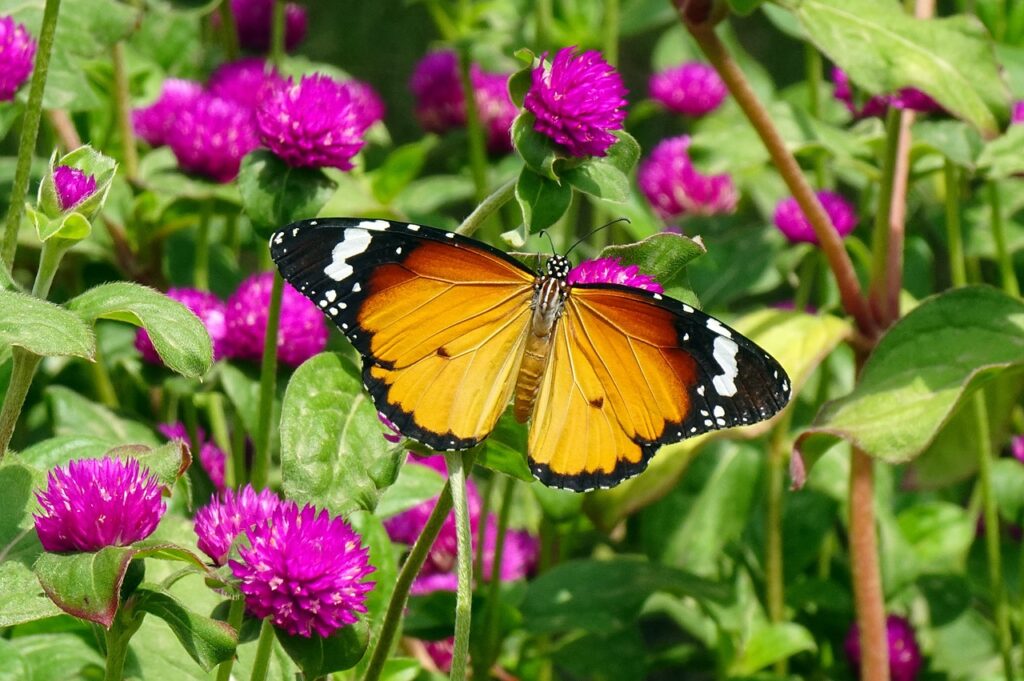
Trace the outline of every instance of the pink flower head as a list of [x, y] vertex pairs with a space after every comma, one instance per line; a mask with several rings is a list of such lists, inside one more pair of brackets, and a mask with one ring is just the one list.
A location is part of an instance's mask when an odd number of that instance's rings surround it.
[[9, 16], [0, 17], [0, 101], [6, 101], [13, 100], [16, 92], [28, 78], [32, 71], [37, 44], [25, 26], [16, 22]]
[[626, 89], [617, 71], [596, 51], [585, 51], [577, 54], [574, 47], [565, 47], [558, 52], [551, 63], [547, 64], [545, 54], [540, 65], [532, 73], [532, 83], [524, 98], [524, 107], [536, 116], [535, 129], [565, 148], [573, 156], [604, 156], [617, 139], [611, 131], [621, 129], [626, 116]]
[[1016, 435], [1011, 440], [1011, 452], [1014, 458], [1024, 464], [1024, 435]]
[[207, 91], [212, 95], [235, 102], [252, 111], [254, 115], [258, 105], [267, 94], [268, 90], [279, 85], [284, 80], [265, 59], [258, 57], [249, 57], [221, 65], [211, 75], [207, 84]]
[[293, 167], [334, 167], [345, 171], [352, 168], [351, 160], [364, 145], [364, 132], [372, 123], [349, 87], [325, 75], [304, 76], [297, 85], [289, 80], [270, 90], [257, 110], [257, 125], [261, 141], [276, 155]]
[[440, 51], [426, 55], [416, 66], [410, 79], [409, 86], [416, 101], [415, 114], [421, 126], [428, 132], [442, 133], [450, 129], [465, 125], [465, 103], [458, 70], [458, 57], [453, 51]]
[[1011, 123], [1016, 124], [1024, 123], [1024, 100], [1018, 100], [1013, 103], [1012, 112]]
[[480, 121], [486, 133], [488, 149], [496, 153], [506, 153], [512, 151], [511, 126], [519, 111], [512, 101], [508, 91], [508, 82], [509, 74], [486, 72], [474, 67], [471, 74]]
[[242, 158], [258, 146], [259, 142], [253, 125], [251, 112], [236, 102], [204, 93], [179, 112], [176, 122], [168, 133], [167, 142], [183, 170], [199, 174], [221, 183], [229, 182], [237, 176]]
[[853, 91], [848, 75], [841, 69], [833, 66], [832, 75], [834, 86], [834, 97], [842, 102], [855, 118], [864, 118], [885, 115], [889, 107], [911, 110], [923, 113], [938, 112], [942, 111], [942, 107], [929, 96], [916, 88], [904, 88], [893, 94], [873, 95], [859, 107], [855, 101]]
[[454, 636], [434, 641], [424, 641], [422, 642], [427, 653], [438, 669], [446, 674], [450, 672], [454, 651]]
[[[889, 670], [892, 681], [914, 681], [921, 667], [922, 661], [921, 653], [912, 627], [909, 621], [902, 617], [894, 615], [888, 615], [886, 624], [889, 658]], [[851, 627], [845, 641], [844, 648], [851, 665], [856, 668], [861, 664], [861, 651], [859, 635], [859, 628], [855, 622]]]
[[197, 447], [200, 465], [210, 479], [216, 490], [221, 491], [225, 490], [225, 480], [226, 454], [211, 440], [207, 441], [205, 431], [201, 428], [196, 429], [197, 442], [191, 443], [186, 426], [182, 422], [161, 424], [157, 426], [158, 431], [169, 440], [182, 440]]
[[593, 260], [585, 260], [571, 270], [568, 275], [566, 280], [569, 285], [581, 284], [602, 283], [617, 284], [636, 288], [640, 288], [657, 293], [661, 293], [665, 290], [654, 278], [640, 272], [637, 265], [623, 266], [618, 258], [600, 258]]
[[264, 523], [282, 502], [271, 490], [266, 489], [256, 492], [249, 484], [237, 491], [226, 490], [212, 497], [210, 503], [197, 511], [194, 519], [199, 549], [209, 556], [216, 565], [224, 565], [232, 543], [240, 534], [252, 526]]
[[35, 495], [43, 512], [33, 516], [37, 532], [44, 549], [51, 552], [91, 552], [110, 546], [127, 546], [146, 538], [153, 533], [167, 508], [161, 498], [162, 487], [157, 479], [142, 468], [136, 459], [102, 458], [70, 461], [66, 466], [53, 468], [48, 475], [46, 488]]
[[281, 502], [266, 521], [249, 526], [245, 531], [249, 546], [239, 545], [240, 561], [230, 560], [229, 564], [245, 597], [247, 609], [256, 617], [269, 618], [273, 625], [292, 635], [311, 637], [314, 633], [326, 637], [341, 627], [357, 622], [357, 612], [366, 612], [365, 599], [375, 583], [363, 580], [375, 569], [368, 563], [368, 549], [362, 546], [360, 538], [340, 516], [332, 518], [326, 510], [318, 512], [311, 504], [300, 509], [293, 501]]
[[[809, 222], [793, 196], [779, 202], [775, 210], [774, 223], [792, 243], [803, 242], [817, 244], [818, 240]], [[852, 204], [839, 194], [828, 191], [820, 191], [815, 193], [841, 238], [847, 236], [857, 225], [856, 211]]]
[[[538, 538], [524, 530], [507, 530], [502, 549], [502, 558], [500, 568], [500, 579], [504, 582], [524, 579], [534, 572], [539, 557], [540, 543]], [[485, 529], [485, 542], [483, 558], [483, 581], [489, 581], [492, 575], [497, 542], [498, 526], [496, 516], [490, 514]]]
[[392, 444], [396, 444], [401, 441], [403, 436], [399, 432], [397, 426], [381, 412], [378, 412], [378, 419], [385, 428], [385, 432], [382, 434], [385, 440]]
[[97, 184], [95, 177], [87, 174], [79, 169], [67, 166], [57, 166], [53, 172], [54, 185], [57, 195], [59, 204], [62, 211], [69, 211], [93, 194], [96, 190]]
[[672, 112], [695, 117], [702, 116], [718, 108], [727, 94], [727, 88], [715, 70], [709, 65], [699, 62], [691, 62], [656, 73], [650, 78], [649, 85], [650, 96]]
[[694, 168], [688, 152], [690, 137], [685, 135], [662, 140], [653, 150], [649, 157], [640, 164], [637, 178], [639, 187], [657, 214], [663, 219], [668, 220], [690, 215], [705, 215], [726, 214], [734, 211], [738, 200], [737, 192], [729, 174], [703, 175]]
[[[215, 360], [224, 357], [226, 352], [227, 336], [226, 305], [214, 294], [194, 289], [184, 288], [172, 288], [167, 291], [167, 296], [182, 304], [195, 314], [203, 323], [212, 341], [213, 355]], [[140, 352], [144, 360], [153, 364], [163, 364], [146, 330], [141, 327], [136, 333], [135, 346]]]
[[[227, 316], [226, 355], [240, 359], [258, 360], [262, 357], [268, 310], [273, 279], [273, 273], [265, 272], [253, 275], [243, 282], [227, 302]], [[316, 306], [291, 286], [285, 282], [282, 298], [280, 321], [277, 340], [278, 356], [282, 363], [295, 367], [325, 349], [327, 341], [328, 330], [323, 316]]]
[[132, 121], [136, 134], [153, 147], [157, 147], [167, 144], [169, 136], [176, 125], [181, 112], [190, 107], [203, 94], [203, 86], [196, 81], [172, 78], [168, 78], [163, 83], [161, 94], [155, 102], [147, 107], [136, 109], [132, 111]]
[[354, 105], [361, 118], [365, 121], [368, 127], [384, 119], [386, 112], [385, 104], [374, 88], [369, 83], [354, 79], [339, 84], [348, 90]]
[[[267, 52], [270, 48], [272, 33], [273, 0], [231, 0], [232, 11], [235, 21], [240, 45], [245, 49], [255, 52]], [[294, 3], [286, 3], [285, 8], [285, 49], [290, 52], [305, 38], [308, 27], [308, 18], [305, 8]], [[215, 12], [212, 18], [214, 26], [220, 26], [220, 14]]]

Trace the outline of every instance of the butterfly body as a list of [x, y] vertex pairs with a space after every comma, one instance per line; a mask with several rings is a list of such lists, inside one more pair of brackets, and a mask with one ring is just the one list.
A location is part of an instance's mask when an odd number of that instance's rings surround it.
[[534, 273], [508, 255], [481, 242], [425, 226], [383, 220], [328, 218], [292, 224], [271, 236], [271, 254], [286, 279], [321, 308], [363, 355], [363, 381], [377, 408], [404, 434], [436, 450], [468, 449], [491, 433], [510, 401], [517, 421], [529, 421], [528, 449], [531, 471], [545, 484], [579, 491], [610, 486], [642, 471], [659, 446], [719, 428], [752, 423], [768, 418], [787, 404], [790, 388], [784, 369], [762, 349], [713, 317], [662, 295], [615, 284], [567, 284], [570, 262], [560, 255], [549, 259], [544, 273]]

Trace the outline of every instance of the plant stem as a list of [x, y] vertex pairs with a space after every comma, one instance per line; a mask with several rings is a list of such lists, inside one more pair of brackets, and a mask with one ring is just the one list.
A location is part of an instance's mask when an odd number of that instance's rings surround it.
[[991, 452], [992, 447], [987, 408], [984, 392], [979, 390], [972, 398], [976, 419], [978, 450], [978, 472], [985, 527], [985, 541], [990, 585], [993, 596], [995, 616], [998, 639], [1006, 680], [1011, 681], [1015, 678], [1012, 661], [1012, 645], [1007, 597], [1002, 574], [1002, 562], [1000, 544], [999, 519], [992, 487]]
[[499, 187], [482, 201], [477, 206], [472, 212], [458, 227], [454, 232], [464, 235], [470, 235], [474, 232], [494, 213], [502, 206], [514, 197], [516, 179], [512, 179]]
[[113, 409], [118, 409], [120, 405], [117, 394], [108, 371], [104, 362], [98, 343], [97, 344], [94, 356], [93, 361], [89, 363], [89, 370], [97, 397], [102, 404]]
[[[498, 655], [500, 643], [499, 618], [501, 599], [501, 570], [514, 489], [514, 479], [509, 476], [500, 475], [501, 488], [500, 493], [501, 503], [498, 514], [497, 530], [492, 560], [484, 618], [483, 637], [484, 644], [481, 651], [481, 659], [478, 665], [474, 665], [476, 678], [486, 678], [486, 670], [491, 668]], [[481, 540], [478, 544], [478, 551], [481, 556], [486, 553], [486, 545]], [[485, 528], [487, 516], [482, 514], [480, 525]]]
[[[765, 525], [766, 529], [766, 545], [765, 570], [767, 610], [770, 621], [776, 623], [784, 621], [784, 588], [782, 538], [782, 525], [784, 494], [784, 481], [789, 425], [791, 410], [787, 411], [774, 428], [767, 458], [767, 496]], [[778, 674], [785, 675], [785, 667], [775, 669]]]
[[66, 240], [55, 237], [42, 242], [39, 264], [32, 290], [32, 295], [42, 299], [46, 299], [50, 290], [54, 277], [65, 252], [71, 244]]
[[106, 661], [104, 677], [104, 681], [121, 681], [123, 677], [123, 669], [128, 651], [128, 643], [130, 636], [122, 632], [116, 621], [110, 629], [104, 630], [104, 634], [106, 646]]
[[279, 272], [275, 270], [273, 274], [273, 283], [271, 291], [261, 369], [258, 418], [254, 457], [250, 479], [254, 489], [259, 490], [267, 487], [271, 460], [271, 449], [270, 445], [271, 423], [276, 385], [277, 361], [277, 340], [283, 290], [283, 280]]
[[12, 369], [8, 387], [0, 411], [0, 461], [6, 453], [12, 437], [36, 368], [42, 357], [16, 346], [12, 350]]
[[535, 0], [534, 12], [535, 24], [535, 46], [537, 50], [543, 51], [548, 47], [550, 39], [550, 29], [552, 21], [552, 0]]
[[236, 23], [230, 0], [222, 0], [219, 6], [219, 14], [221, 22], [221, 32], [223, 40], [223, 45], [227, 61], [234, 61], [238, 59], [240, 54], [240, 49]]
[[363, 681], [378, 681], [398, 630], [412, 584], [423, 565], [438, 534], [452, 507], [451, 483], [449, 480], [445, 485], [419, 536], [401, 568], [382, 623], [379, 635], [371, 655]]
[[619, 36], [618, 32], [620, 20], [620, 13], [619, 0], [605, 0], [603, 4], [604, 8], [603, 27], [603, 55], [606, 61], [613, 66], [618, 66], [619, 46]]
[[[209, 392], [204, 395], [207, 417], [211, 427], [211, 435], [214, 442], [226, 455], [230, 457], [231, 447], [230, 434], [225, 413], [223, 395], [218, 392]], [[241, 480], [230, 461], [225, 461], [224, 484], [227, 489], [233, 489], [241, 484]]]
[[868, 338], [877, 337], [878, 330], [863, 294], [853, 266], [838, 234], [803, 174], [796, 160], [786, 146], [768, 111], [760, 101], [741, 70], [713, 29], [709, 26], [685, 24], [703, 52], [728, 87], [729, 91], [761, 138], [773, 160], [774, 164], [811, 224], [836, 280], [844, 308], [856, 320], [859, 330]]
[[900, 295], [903, 278], [903, 265], [905, 245], [905, 227], [910, 168], [910, 153], [912, 141], [912, 127], [916, 114], [910, 110], [900, 111], [895, 171], [893, 176], [890, 208], [889, 213], [888, 248], [886, 252], [886, 261], [884, 287], [880, 287], [883, 327], [887, 327], [900, 318]]
[[8, 271], [12, 270], [17, 247], [17, 237], [24, 209], [24, 199], [29, 187], [31, 164], [39, 129], [45, 85], [59, 11], [60, 0], [46, 0], [45, 5], [33, 73], [19, 141], [18, 156], [12, 188], [0, 255]]
[[82, 141], [67, 111], [59, 109], [54, 109], [46, 111], [46, 115], [50, 125], [65, 151], [69, 152], [82, 146]]
[[111, 53], [114, 76], [114, 95], [115, 113], [122, 144], [122, 158], [125, 175], [129, 182], [134, 181], [138, 175], [138, 153], [134, 129], [131, 119], [131, 106], [128, 79], [125, 64], [124, 43], [119, 41], [112, 46]]
[[954, 163], [947, 159], [944, 166], [945, 195], [944, 199], [950, 272], [952, 284], [957, 287], [966, 286], [967, 278], [964, 254], [960, 210], [960, 193], [958, 169]]
[[881, 167], [881, 177], [878, 184], [878, 202], [875, 212], [875, 218], [872, 237], [871, 296], [875, 313], [883, 317], [880, 301], [885, 291], [890, 234], [890, 219], [893, 201], [899, 144], [901, 115], [899, 110], [889, 109], [886, 120], [886, 139]]
[[282, 67], [285, 55], [285, 0], [274, 0], [272, 12], [271, 39], [271, 61], [276, 70]]
[[878, 559], [875, 525], [873, 489], [873, 459], [854, 446], [851, 453], [851, 463], [849, 501], [849, 533], [851, 572], [862, 655], [861, 662], [861, 681], [888, 681], [890, 677], [884, 603]]
[[262, 623], [258, 641], [256, 654], [253, 663], [250, 681], [264, 681], [267, 677], [274, 636], [274, 631], [269, 619], [264, 619]]
[[459, 72], [465, 105], [466, 123], [470, 167], [475, 189], [477, 203], [483, 202], [487, 196], [487, 166], [486, 143], [471, 75], [471, 62], [468, 45], [461, 45], [458, 50], [459, 60]]
[[196, 235], [193, 284], [196, 288], [202, 291], [209, 291], [209, 237], [212, 209], [212, 200], [206, 200], [202, 202]]
[[446, 452], [445, 456], [454, 508], [457, 540], [457, 569], [458, 581], [455, 614], [454, 640], [450, 676], [451, 681], [463, 681], [466, 677], [468, 658], [473, 583], [471, 532], [466, 489], [468, 469], [462, 452]]
[[[227, 622], [236, 632], [240, 631], [243, 619], [244, 611], [244, 598], [240, 595], [232, 600], [229, 607]], [[233, 655], [219, 665], [217, 672], [216, 681], [230, 681], [232, 671], [235, 660], [235, 656]]]
[[1019, 297], [1020, 293], [1019, 285], [1014, 268], [1011, 254], [1007, 248], [1005, 226], [1002, 213], [1000, 192], [996, 182], [989, 182], [988, 187], [988, 194], [990, 209], [991, 228], [996, 249], [996, 256], [1000, 272], [1002, 289], [1007, 293], [1015, 297]]

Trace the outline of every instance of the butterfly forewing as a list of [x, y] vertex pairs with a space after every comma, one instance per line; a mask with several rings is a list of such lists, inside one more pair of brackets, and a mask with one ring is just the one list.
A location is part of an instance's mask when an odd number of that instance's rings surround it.
[[428, 227], [382, 220], [326, 219], [295, 223], [275, 234], [271, 240], [272, 255], [285, 279], [323, 309], [364, 356], [363, 379], [377, 406], [403, 433], [435, 449], [463, 449], [475, 445], [491, 431], [509, 399], [514, 383], [529, 319], [533, 274], [508, 256], [481, 243]]

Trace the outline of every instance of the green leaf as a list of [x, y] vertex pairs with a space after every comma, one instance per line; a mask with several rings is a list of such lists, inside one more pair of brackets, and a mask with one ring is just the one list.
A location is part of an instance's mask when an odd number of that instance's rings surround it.
[[6, 642], [17, 651], [25, 662], [31, 674], [24, 677], [19, 677], [18, 681], [66, 681], [70, 679], [93, 679], [102, 676], [104, 665], [103, 655], [79, 633], [43, 633], [25, 636], [17, 636]]
[[627, 132], [615, 131], [618, 141], [610, 147], [605, 157], [592, 157], [561, 173], [561, 178], [577, 189], [594, 197], [620, 203], [624, 202], [629, 198], [631, 189], [629, 176], [640, 157], [640, 146]]
[[512, 414], [507, 412], [499, 420], [493, 432], [477, 450], [476, 465], [507, 475], [532, 484], [534, 478], [526, 461], [526, 426], [517, 422]]
[[[35, 490], [45, 485], [45, 477], [41, 472], [17, 461], [8, 461], [0, 465], [0, 490], [4, 490], [0, 497], [0, 561], [17, 561], [28, 566], [42, 550], [34, 528], [34, 521], [30, 513], [38, 508], [34, 496]], [[6, 612], [6, 608], [0, 608], [0, 618]]]
[[801, 450], [811, 438], [843, 438], [870, 455], [891, 462], [901, 462], [915, 457], [930, 443], [961, 401], [972, 393], [983, 380], [1009, 368], [1024, 365], [1024, 303], [994, 289], [979, 287], [969, 287], [946, 292], [928, 299], [895, 324], [884, 336], [864, 367], [859, 382], [850, 395], [826, 404], [806, 433], [798, 439], [797, 445]]
[[[12, 643], [4, 639], [0, 639], [0, 681], [22, 681], [30, 677], [27, 661], [20, 654]], [[4, 568], [0, 565], [0, 574]]]
[[960, 167], [971, 170], [974, 168], [982, 149], [983, 142], [976, 130], [960, 121], [950, 120], [917, 120], [913, 127], [913, 141], [915, 150], [922, 147], [931, 152], [939, 154]]
[[7, 560], [0, 564], [0, 627], [8, 627], [42, 619], [60, 614], [60, 609], [45, 595], [35, 574], [23, 564], [14, 560]]
[[817, 646], [811, 633], [801, 625], [793, 623], [763, 623], [756, 626], [750, 637], [746, 640], [738, 657], [734, 659], [730, 667], [730, 676], [747, 676], [801, 652], [816, 650]]
[[1006, 521], [1019, 525], [1024, 524], [1024, 466], [1017, 459], [1000, 459], [993, 462], [992, 473], [992, 479], [993, 491], [1000, 514]]
[[1007, 118], [1009, 94], [1000, 76], [991, 43], [982, 25], [972, 17], [961, 16], [939, 19], [918, 20], [904, 12], [900, 4], [882, 0], [862, 0], [855, 4], [842, 0], [802, 0], [793, 9], [813, 43], [848, 74], [857, 85], [872, 93], [889, 93], [907, 87], [915, 87], [927, 93], [947, 110], [974, 125], [988, 138], [997, 134], [1000, 120]]
[[237, 633], [225, 623], [200, 615], [189, 610], [172, 595], [161, 587], [151, 584], [145, 584], [136, 590], [132, 598], [133, 605], [139, 610], [153, 615], [166, 622], [188, 655], [207, 672], [215, 666], [233, 656], [237, 642]]
[[964, 508], [948, 502], [926, 501], [902, 511], [896, 519], [901, 533], [916, 555], [922, 565], [930, 571], [956, 570], [964, 561], [977, 532], [977, 526], [970, 513]]
[[53, 304], [26, 294], [0, 289], [0, 345], [10, 345], [20, 347], [39, 356], [74, 356], [92, 360], [95, 352], [95, 338], [90, 328], [75, 315]]
[[[154, 448], [146, 445], [137, 444], [127, 445], [120, 445], [104, 452], [102, 456], [114, 458], [134, 458], [154, 476], [161, 484], [170, 488], [182, 477], [191, 464], [192, 458], [187, 444], [180, 440], [173, 440]], [[75, 458], [85, 458], [80, 455]]]
[[375, 515], [381, 518], [388, 518], [403, 512], [439, 495], [444, 485], [445, 479], [438, 472], [427, 466], [412, 464], [401, 465], [396, 481], [384, 491], [375, 510]]
[[572, 200], [572, 187], [567, 183], [560, 184], [556, 181], [539, 175], [528, 167], [523, 167], [515, 188], [516, 197], [522, 211], [525, 223], [532, 234], [548, 228], [556, 222], [564, 215]]
[[157, 438], [150, 429], [138, 422], [121, 418], [105, 407], [63, 386], [51, 385], [46, 388], [44, 395], [49, 405], [55, 436], [89, 436], [109, 442], [127, 442], [154, 445], [158, 444]]
[[347, 670], [355, 666], [363, 656], [368, 646], [368, 629], [365, 622], [360, 621], [355, 624], [342, 627], [328, 637], [315, 636], [311, 637], [292, 636], [280, 630], [275, 630], [279, 642], [304, 673], [306, 678], [315, 679], [337, 671]]
[[528, 631], [538, 634], [569, 631], [576, 629], [597, 633], [622, 626], [635, 620], [644, 602], [652, 593], [661, 592], [713, 602], [723, 601], [728, 598], [729, 590], [725, 585], [700, 578], [681, 570], [644, 561], [620, 557], [609, 561], [573, 560], [557, 565], [530, 582], [522, 602], [523, 624]]
[[616, 257], [625, 265], [637, 265], [641, 273], [654, 277], [663, 287], [666, 295], [686, 303], [699, 307], [697, 296], [690, 286], [686, 266], [695, 259], [706, 253], [703, 244], [687, 237], [669, 233], [659, 233], [633, 244], [608, 246], [602, 251], [600, 257]]
[[555, 161], [559, 158], [558, 150], [553, 141], [545, 135], [536, 131], [534, 127], [536, 120], [532, 113], [524, 111], [514, 121], [511, 128], [513, 144], [529, 168], [539, 175], [556, 182], [558, 178], [554, 168]]
[[119, 320], [145, 328], [157, 352], [167, 367], [187, 377], [199, 378], [206, 374], [212, 365], [212, 346], [209, 335], [202, 321], [184, 305], [153, 289], [130, 282], [115, 282], [96, 286], [68, 302], [67, 307], [90, 323], [100, 318]]
[[741, 15], [747, 15], [752, 13], [766, 1], [764, 0], [726, 0], [732, 12]]
[[303, 168], [292, 168], [268, 150], [256, 150], [245, 157], [242, 162], [237, 182], [244, 209], [252, 221], [257, 233], [267, 239], [275, 229], [300, 219], [315, 217], [331, 197], [336, 187], [335, 183], [319, 169]]
[[405, 454], [403, 448], [390, 446], [382, 436], [376, 410], [363, 391], [360, 370], [341, 354], [323, 353], [307, 361], [295, 371], [286, 389], [281, 416], [281, 455], [283, 484], [287, 496], [300, 502], [311, 502], [329, 509], [336, 514], [347, 514], [357, 509], [374, 510], [382, 490], [393, 483]]
[[548, 487], [542, 484], [537, 484], [530, 487], [546, 518], [558, 522], [571, 522], [577, 519], [584, 503], [585, 496], [568, 490]]
[[[367, 613], [363, 619], [369, 623], [369, 640], [374, 643], [379, 635], [398, 575], [398, 563], [399, 553], [390, 538], [380, 517], [372, 513], [364, 511], [357, 511], [347, 518], [362, 540], [363, 545], [369, 549], [369, 562], [375, 569], [369, 578], [375, 582], [373, 589], [368, 593], [366, 601]], [[368, 660], [365, 656], [357, 668], [355, 678], [363, 678]]]
[[1024, 140], [1024, 125], [1014, 125], [1009, 127], [1005, 133], [986, 144], [977, 159], [978, 168], [988, 179], [1002, 179], [1024, 174], [1024, 154], [1020, 153]]
[[381, 166], [369, 174], [374, 197], [383, 205], [389, 205], [400, 192], [405, 188], [419, 175], [431, 150], [437, 146], [438, 137], [429, 134], [418, 141], [401, 146], [390, 152]]

